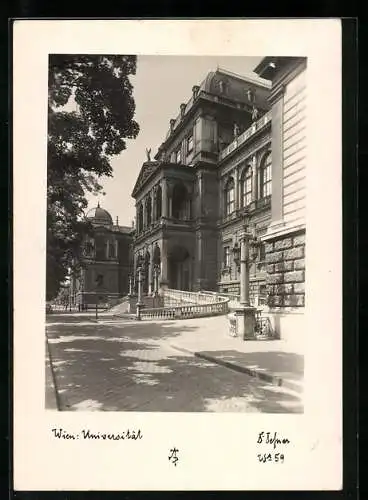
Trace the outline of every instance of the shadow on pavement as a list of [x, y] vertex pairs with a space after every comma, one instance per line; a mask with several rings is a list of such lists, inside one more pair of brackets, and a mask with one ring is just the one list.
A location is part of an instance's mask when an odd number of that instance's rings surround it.
[[[47, 327], [50, 353], [61, 407], [64, 411], [86, 410], [119, 411], [162, 411], [174, 412], [229, 411], [287, 413], [303, 412], [302, 403], [298, 397], [257, 379], [228, 369], [186, 354], [179, 355], [160, 341], [177, 337], [187, 330], [200, 330], [196, 327], [166, 323], [130, 323], [107, 325], [95, 323], [86, 324], [80, 316], [77, 322], [74, 317], [62, 316], [60, 325], [51, 322]], [[229, 357], [237, 355], [237, 351], [225, 351], [220, 354]], [[287, 355], [283, 360], [285, 370], [289, 363]], [[254, 354], [266, 356], [267, 352]]]

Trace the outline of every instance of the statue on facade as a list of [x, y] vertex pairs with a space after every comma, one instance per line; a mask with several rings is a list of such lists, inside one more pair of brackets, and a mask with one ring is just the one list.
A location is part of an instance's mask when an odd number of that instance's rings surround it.
[[146, 154], [148, 163], [149, 162], [151, 161], [151, 148], [146, 148]]
[[256, 107], [254, 106], [253, 105], [252, 114], [252, 120], [253, 122], [257, 121], [259, 114], [259, 113]]
[[240, 132], [240, 128], [238, 124], [236, 123], [234, 123], [233, 133], [234, 137], [235, 138], [239, 136]]

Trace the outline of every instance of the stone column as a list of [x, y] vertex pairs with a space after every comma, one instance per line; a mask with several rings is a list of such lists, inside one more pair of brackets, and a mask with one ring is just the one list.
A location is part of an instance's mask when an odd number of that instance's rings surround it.
[[133, 295], [133, 279], [132, 275], [129, 275], [129, 291], [128, 295], [131, 296]]
[[154, 270], [154, 295], [157, 296], [159, 289], [159, 269], [157, 265], [155, 265]]
[[174, 184], [173, 186], [173, 181], [167, 181], [167, 211], [168, 217], [172, 218], [172, 208], [173, 194], [173, 190]]
[[274, 224], [281, 223], [283, 218], [283, 129], [283, 115], [284, 101], [283, 96], [284, 92], [282, 88], [276, 95], [272, 96], [272, 187], [271, 210], [271, 223]]
[[167, 183], [166, 179], [162, 179], [161, 183], [162, 195], [162, 216], [165, 218], [169, 217], [168, 216], [168, 196]]
[[258, 198], [258, 177], [257, 162], [257, 158], [255, 154], [252, 159], [252, 201], [256, 201]]
[[153, 278], [153, 245], [151, 248], [149, 265], [148, 274], [148, 294], [152, 294], [153, 292], [152, 286]]
[[239, 201], [239, 190], [240, 186], [239, 179], [239, 174], [238, 169], [237, 167], [234, 171], [233, 177], [234, 179], [234, 191], [235, 209], [236, 211], [239, 210], [240, 206]]
[[138, 258], [137, 254], [134, 255], [133, 272], [133, 294], [137, 293], [136, 292], [137, 286], [137, 258]]
[[161, 272], [160, 287], [163, 288], [167, 288], [168, 286], [168, 243], [166, 239], [162, 239], [161, 256]]
[[155, 222], [157, 218], [156, 209], [156, 202], [157, 190], [158, 189], [154, 188], [151, 193], [152, 212], [151, 213], [152, 222]]
[[140, 266], [138, 269], [138, 297], [136, 307], [136, 317], [139, 321], [141, 318], [141, 308], [143, 307], [142, 298], [142, 269]]
[[141, 202], [143, 209], [142, 225], [141, 232], [146, 226], [146, 201], [144, 197], [141, 201]]

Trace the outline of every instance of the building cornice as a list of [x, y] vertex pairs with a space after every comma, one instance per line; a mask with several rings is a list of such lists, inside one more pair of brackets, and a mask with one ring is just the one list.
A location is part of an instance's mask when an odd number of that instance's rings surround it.
[[305, 232], [306, 228], [306, 224], [302, 223], [295, 225], [282, 221], [278, 223], [271, 223], [268, 228], [267, 233], [261, 236], [260, 239], [266, 242], [280, 237], [285, 236], [299, 232]]
[[273, 88], [269, 97], [268, 100], [271, 106], [281, 99], [284, 95], [286, 90], [286, 86], [283, 82], [283, 84], [278, 85], [274, 88]]
[[295, 62], [295, 65], [291, 66], [287, 72], [283, 75], [281, 77], [275, 84], [272, 89], [269, 97], [268, 102], [272, 105], [284, 96], [286, 90], [286, 86], [293, 80], [301, 73], [305, 70], [307, 66], [307, 62], [305, 58], [300, 58], [300, 60]]

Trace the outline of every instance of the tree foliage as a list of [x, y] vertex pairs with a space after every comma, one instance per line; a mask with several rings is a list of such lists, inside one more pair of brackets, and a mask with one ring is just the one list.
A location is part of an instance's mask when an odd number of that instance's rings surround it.
[[115, 55], [53, 55], [49, 56], [48, 142], [47, 205], [47, 299], [55, 297], [70, 268], [76, 268], [80, 259], [81, 244], [86, 233], [90, 232], [91, 228], [84, 218], [84, 212], [88, 204], [86, 197], [87, 193], [97, 194], [103, 189], [99, 181], [102, 176], [112, 176], [111, 158], [126, 149], [126, 139], [135, 139], [140, 129], [134, 119], [135, 105], [132, 93], [133, 88], [128, 76], [135, 74], [136, 68], [136, 57]]

